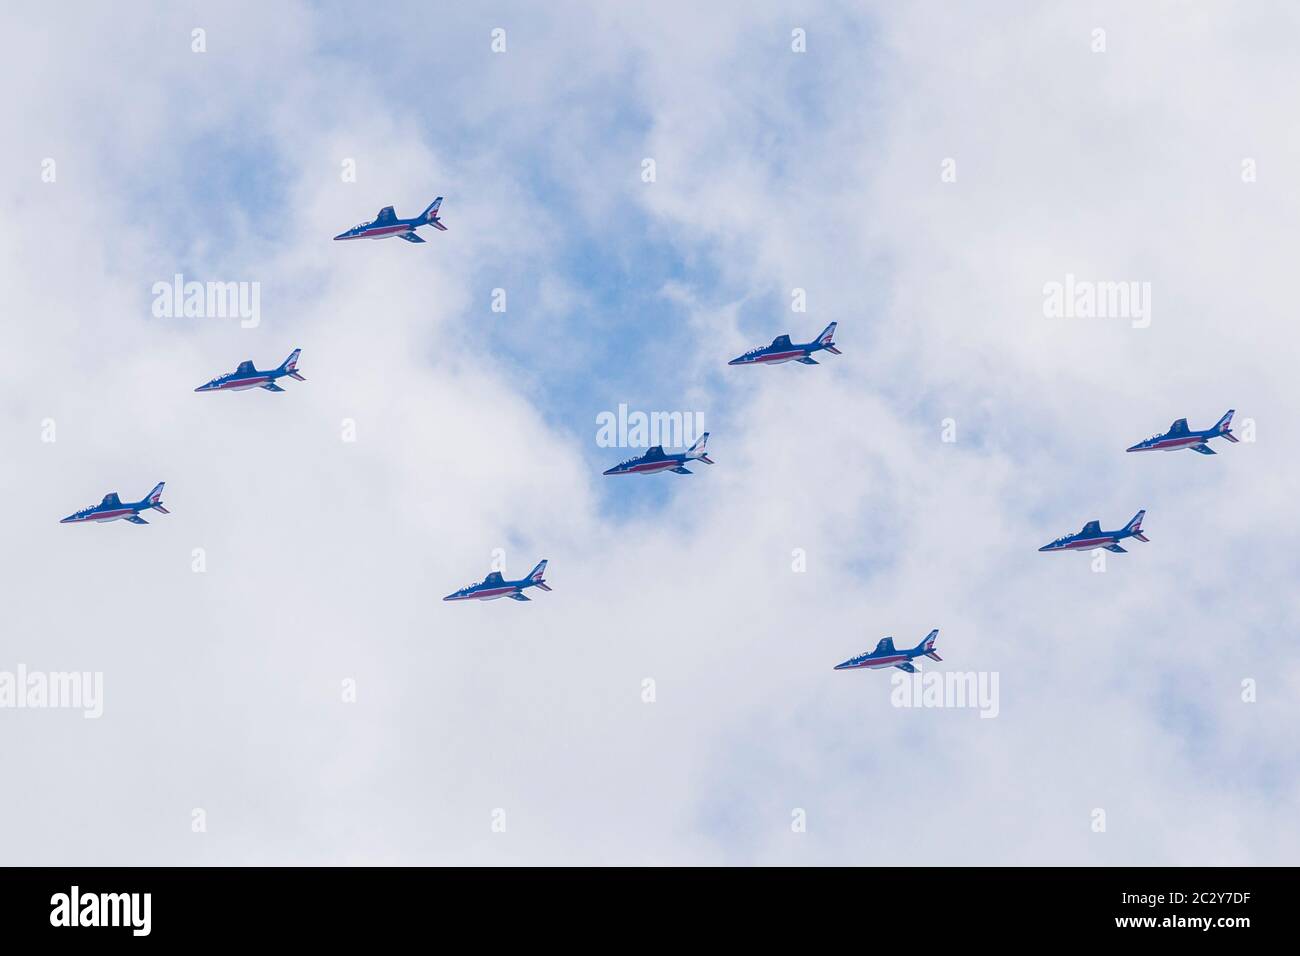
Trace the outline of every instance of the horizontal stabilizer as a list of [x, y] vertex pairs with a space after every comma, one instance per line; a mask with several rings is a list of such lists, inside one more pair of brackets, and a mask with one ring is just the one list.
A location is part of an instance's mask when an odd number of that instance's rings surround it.
[[935, 651], [931, 651], [927, 653], [926, 652], [925, 656], [935, 661], [942, 661], [942, 659]]
[[543, 582], [539, 581], [535, 585], [548, 592], [552, 591], [551, 587]]
[[439, 221], [434, 220], [429, 222], [428, 224], [441, 231], [448, 231], [448, 228]]

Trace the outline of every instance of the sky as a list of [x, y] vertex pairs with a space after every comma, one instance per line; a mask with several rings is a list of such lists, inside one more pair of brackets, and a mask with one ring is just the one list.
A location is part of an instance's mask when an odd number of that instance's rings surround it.
[[[0, 352], [0, 492], [16, 504], [0, 551], [5, 613], [0, 672], [100, 674], [103, 711], [0, 706], [0, 862], [18, 865], [1199, 865], [1294, 864], [1300, 847], [1297, 558], [1294, 237], [1300, 222], [1298, 12], [1286, 3], [1088, 3], [382, 4], [8, 5], [0, 18], [11, 44], [0, 173], [4, 345]], [[620, 408], [701, 415], [715, 462], [682, 475], [605, 479], [601, 471], [638, 450], [598, 445], [598, 416]], [[892, 672], [831, 670], [886, 635], [910, 647], [935, 627], [942, 660], [923, 671], [997, 676], [996, 717], [970, 707], [896, 707]], [[155, 282], [256, 282], [257, 318], [155, 316]], [[1146, 316], [1047, 316], [1045, 289], [1070, 277], [1150, 290]], [[1243, 441], [1208, 455], [1123, 453], [1179, 417], [1205, 429], [1231, 407]], [[446, 233], [423, 230], [427, 244], [330, 241], [387, 204], [412, 217], [440, 194]], [[811, 367], [730, 368], [727, 360], [782, 333], [807, 342], [835, 320], [840, 354]], [[1094, 519], [1115, 529], [1144, 507], [1149, 541], [1118, 555], [1041, 554], [1037, 547]], [[440, 598], [493, 567], [520, 577], [544, 557], [553, 591], [519, 602], [444, 604]], [[297, 347], [304, 377], [282, 393], [193, 394], [194, 387], [248, 359], [273, 367]], [[165, 479], [167, 508], [148, 525], [61, 526], [57, 520], [113, 491], [134, 500]]]

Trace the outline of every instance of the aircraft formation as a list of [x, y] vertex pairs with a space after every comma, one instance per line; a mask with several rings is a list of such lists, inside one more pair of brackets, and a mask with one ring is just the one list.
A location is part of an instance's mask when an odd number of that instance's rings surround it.
[[[418, 245], [427, 241], [416, 232], [422, 225], [448, 232], [439, 215], [443, 197], [439, 196], [420, 214], [407, 220], [397, 217], [393, 206], [384, 206], [373, 220], [365, 221], [333, 237], [335, 241], [396, 238]], [[794, 344], [788, 333], [777, 335], [769, 345], [754, 348], [727, 362], [729, 366], [775, 365], [791, 362], [807, 365], [821, 364], [811, 356], [820, 352], [842, 355], [834, 340], [838, 322], [831, 322], [813, 341]], [[260, 370], [250, 360], [194, 389], [198, 393], [261, 389], [272, 392], [286, 391], [276, 381], [287, 377], [301, 382], [306, 380], [296, 369], [301, 350], [296, 347], [278, 367]], [[1126, 452], [1192, 450], [1204, 455], [1217, 454], [1208, 443], [1217, 437], [1238, 443], [1230, 428], [1234, 410], [1230, 409], [1210, 429], [1191, 431], [1185, 418], [1176, 419], [1167, 431], [1127, 447]], [[1098, 519], [1087, 522], [1079, 532], [1062, 536], [1037, 549], [1041, 552], [1106, 550], [1115, 553], [1128, 553], [1118, 542], [1129, 539], [1148, 542], [1141, 525], [1146, 512], [1141, 509], [1124, 527], [1104, 532]], [[669, 454], [659, 444], [602, 472], [606, 476], [694, 473], [685, 466], [690, 462], [715, 463], [706, 453], [708, 431], [685, 452]], [[534, 587], [548, 592], [553, 589], [543, 580], [548, 561], [543, 559], [521, 580], [507, 580], [499, 570], [492, 570], [482, 581], [464, 587], [443, 598], [443, 602], [486, 601], [508, 598], [522, 603], [531, 600], [524, 591]], [[912, 674], [918, 670], [912, 662], [919, 657], [942, 661], [935, 649], [938, 629], [934, 629], [913, 648], [897, 650], [891, 637], [882, 638], [873, 651], [862, 653], [834, 666], [835, 670], [896, 668]], [[148, 509], [170, 514], [160, 501], [164, 483], [160, 481], [147, 496], [136, 502], [122, 502], [117, 492], [109, 492], [98, 505], [87, 507], [60, 520], [67, 524], [124, 520], [134, 524], [149, 524], [140, 514]]]

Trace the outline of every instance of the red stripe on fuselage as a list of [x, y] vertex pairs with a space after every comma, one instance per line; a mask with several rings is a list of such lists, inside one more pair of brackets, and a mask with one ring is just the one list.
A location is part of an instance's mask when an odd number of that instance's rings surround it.
[[870, 659], [865, 660], [858, 663], [849, 665], [849, 668], [871, 667], [880, 666], [909, 660], [908, 655], [895, 655], [895, 656]]
[[1062, 546], [1064, 549], [1068, 549], [1088, 547], [1094, 547], [1103, 544], [1115, 543], [1117, 539], [1113, 536], [1107, 536], [1103, 537], [1077, 540]]
[[1150, 446], [1148, 450], [1152, 450], [1176, 447], [1180, 445], [1197, 444], [1205, 441], [1205, 436], [1188, 436], [1179, 438], [1163, 439], [1155, 444]]
[[74, 519], [75, 521], [98, 520], [104, 520], [134, 513], [134, 509], [127, 508], [114, 511], [110, 511], [94, 512]]
[[248, 385], [268, 381], [271, 376], [264, 375], [262, 376], [231, 380], [220, 384], [213, 390], [217, 390], [240, 385]]
[[358, 238], [368, 238], [410, 230], [412, 227], [403, 223], [402, 225], [369, 229], [359, 235]]

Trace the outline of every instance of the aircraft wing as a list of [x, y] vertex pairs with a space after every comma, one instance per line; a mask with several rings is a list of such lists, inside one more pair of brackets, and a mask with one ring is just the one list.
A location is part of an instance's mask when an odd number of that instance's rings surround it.
[[1203, 442], [1190, 446], [1191, 449], [1205, 455], [1214, 455], [1217, 453], [1205, 443]]
[[377, 215], [375, 222], [380, 223], [391, 221], [395, 219], [395, 212], [393, 206], [386, 206], [381, 209]]
[[423, 243], [426, 241], [413, 232], [398, 233], [400, 238], [412, 243]]
[[149, 523], [147, 521], [138, 515], [126, 516], [124, 519], [134, 524], [144, 525]]
[[517, 601], [530, 601], [531, 599], [521, 592], [515, 592], [508, 595], [508, 597]]
[[1125, 549], [1116, 543], [1108, 546], [1104, 549], [1116, 553], [1127, 553], [1126, 549]]
[[1168, 434], [1172, 436], [1175, 435], [1186, 434], [1188, 431], [1187, 419], [1181, 418], [1172, 423]]
[[271, 382], [269, 382], [261, 386], [263, 389], [274, 392], [283, 392], [286, 390]]
[[690, 470], [682, 466], [679, 466], [669, 470], [675, 473], [687, 475], [692, 474]]
[[435, 220], [431, 220], [428, 224], [436, 228], [441, 231], [448, 231], [448, 227], [447, 227], [440, 222]]
[[1100, 521], [1094, 520], [1086, 523], [1080, 533], [1081, 536], [1090, 536], [1101, 534]]
[[909, 662], [903, 662], [895, 665], [894, 666], [899, 669], [909, 673], [914, 673], [918, 670]]
[[798, 360], [800, 363], [808, 365], [815, 365], [820, 364], [815, 360], [807, 356]]

